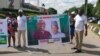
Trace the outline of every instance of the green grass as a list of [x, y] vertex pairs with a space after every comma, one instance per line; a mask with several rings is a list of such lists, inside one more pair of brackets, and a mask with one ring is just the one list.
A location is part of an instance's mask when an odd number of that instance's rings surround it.
[[94, 32], [95, 34], [99, 36], [99, 34], [97, 33], [100, 29], [100, 25], [99, 25], [96, 23], [91, 23], [89, 24], [97, 28]]
[[90, 25], [92, 25], [99, 29], [100, 29], [100, 25], [99, 25], [96, 23], [90, 23]]

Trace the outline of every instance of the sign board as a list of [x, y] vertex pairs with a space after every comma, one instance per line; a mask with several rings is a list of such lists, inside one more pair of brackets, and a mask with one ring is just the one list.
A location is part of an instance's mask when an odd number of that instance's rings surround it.
[[0, 47], [5, 47], [3, 46], [7, 47], [7, 33], [8, 35], [7, 30], [7, 19], [0, 19]]
[[70, 29], [69, 23], [69, 19], [68, 15], [45, 15], [41, 16], [30, 16], [27, 22], [27, 37], [28, 41], [27, 39], [28, 45], [29, 46], [34, 45], [38, 45], [46, 43], [45, 44], [53, 43], [57, 42], [58, 43], [62, 43], [69, 42], [69, 34], [70, 36], [69, 30], [70, 32], [69, 27]]

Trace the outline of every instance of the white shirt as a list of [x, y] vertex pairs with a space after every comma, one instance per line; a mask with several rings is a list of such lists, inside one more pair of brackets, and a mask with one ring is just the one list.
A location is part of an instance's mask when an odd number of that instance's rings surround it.
[[64, 35], [66, 34], [59, 32], [55, 34], [52, 34], [52, 38], [61, 38], [66, 36]]
[[76, 31], [80, 31], [84, 30], [85, 23], [86, 25], [87, 23], [87, 17], [84, 15], [81, 16], [77, 15], [76, 16], [74, 19], [75, 21], [75, 29]]
[[18, 16], [17, 18], [18, 26], [18, 30], [26, 30], [26, 25], [27, 21], [26, 16], [22, 15], [24, 16]]

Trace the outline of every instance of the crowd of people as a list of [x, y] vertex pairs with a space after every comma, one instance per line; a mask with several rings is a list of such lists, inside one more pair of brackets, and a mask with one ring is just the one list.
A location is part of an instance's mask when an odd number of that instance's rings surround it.
[[[77, 15], [75, 12], [71, 12], [70, 17], [70, 35], [71, 41], [69, 42], [73, 43], [73, 41], [72, 41], [74, 36], [75, 36], [76, 42], [76, 46], [71, 49], [76, 49], [75, 53], [79, 53], [82, 52], [82, 45], [84, 33], [85, 33], [85, 36], [87, 36], [87, 18], [84, 14], [84, 11], [81, 9], [79, 9]], [[17, 35], [18, 39], [18, 46], [16, 47], [21, 47], [21, 34], [23, 37], [22, 36], [23, 40], [23, 47], [26, 47], [26, 40], [25, 35], [26, 29], [27, 17], [24, 15], [23, 10], [19, 10], [18, 13], [17, 20], [14, 16], [13, 18], [13, 15], [10, 11], [6, 16], [7, 21], [8, 19], [8, 35], [9, 33], [8, 40], [8, 47], [11, 47], [11, 43], [10, 45], [11, 41], [11, 37], [13, 41], [13, 46], [15, 47], [16, 46], [15, 44], [16, 40], [15, 35], [16, 30], [18, 33], [18, 37]], [[40, 20], [38, 24], [40, 25], [38, 26], [40, 30], [44, 30], [45, 24], [44, 22]], [[44, 35], [45, 33], [45, 36], [43, 36], [44, 40], [47, 36], [51, 37], [51, 34], [49, 32], [45, 31]], [[35, 37], [39, 37], [40, 40], [41, 38], [41, 33], [37, 31], [34, 35]], [[55, 29], [56, 27], [57, 30], [54, 31], [56, 31], [59, 32], [57, 31], [58, 29], [58, 28], [57, 23], [55, 22], [53, 22], [52, 27], [53, 28]], [[40, 24], [40, 23], [42, 23], [42, 28]], [[60, 35], [59, 34], [60, 32], [56, 34]], [[64, 35], [63, 32], [62, 35]]]

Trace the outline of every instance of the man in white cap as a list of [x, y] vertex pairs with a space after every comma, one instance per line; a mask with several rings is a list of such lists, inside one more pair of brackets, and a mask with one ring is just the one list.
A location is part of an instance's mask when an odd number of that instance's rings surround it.
[[23, 14], [23, 10], [19, 10], [18, 13], [19, 14], [17, 18], [18, 26], [18, 30], [17, 28], [18, 32], [18, 46], [16, 47], [21, 47], [21, 34], [23, 38], [23, 45], [24, 43], [23, 47], [26, 47], [26, 40], [25, 35], [26, 27], [27, 19], [25, 15]]
[[71, 38], [70, 43], [72, 44], [74, 42], [72, 41], [74, 36], [75, 30], [75, 23], [74, 19], [76, 14], [73, 10], [73, 12], [71, 12], [70, 17], [70, 40]]

